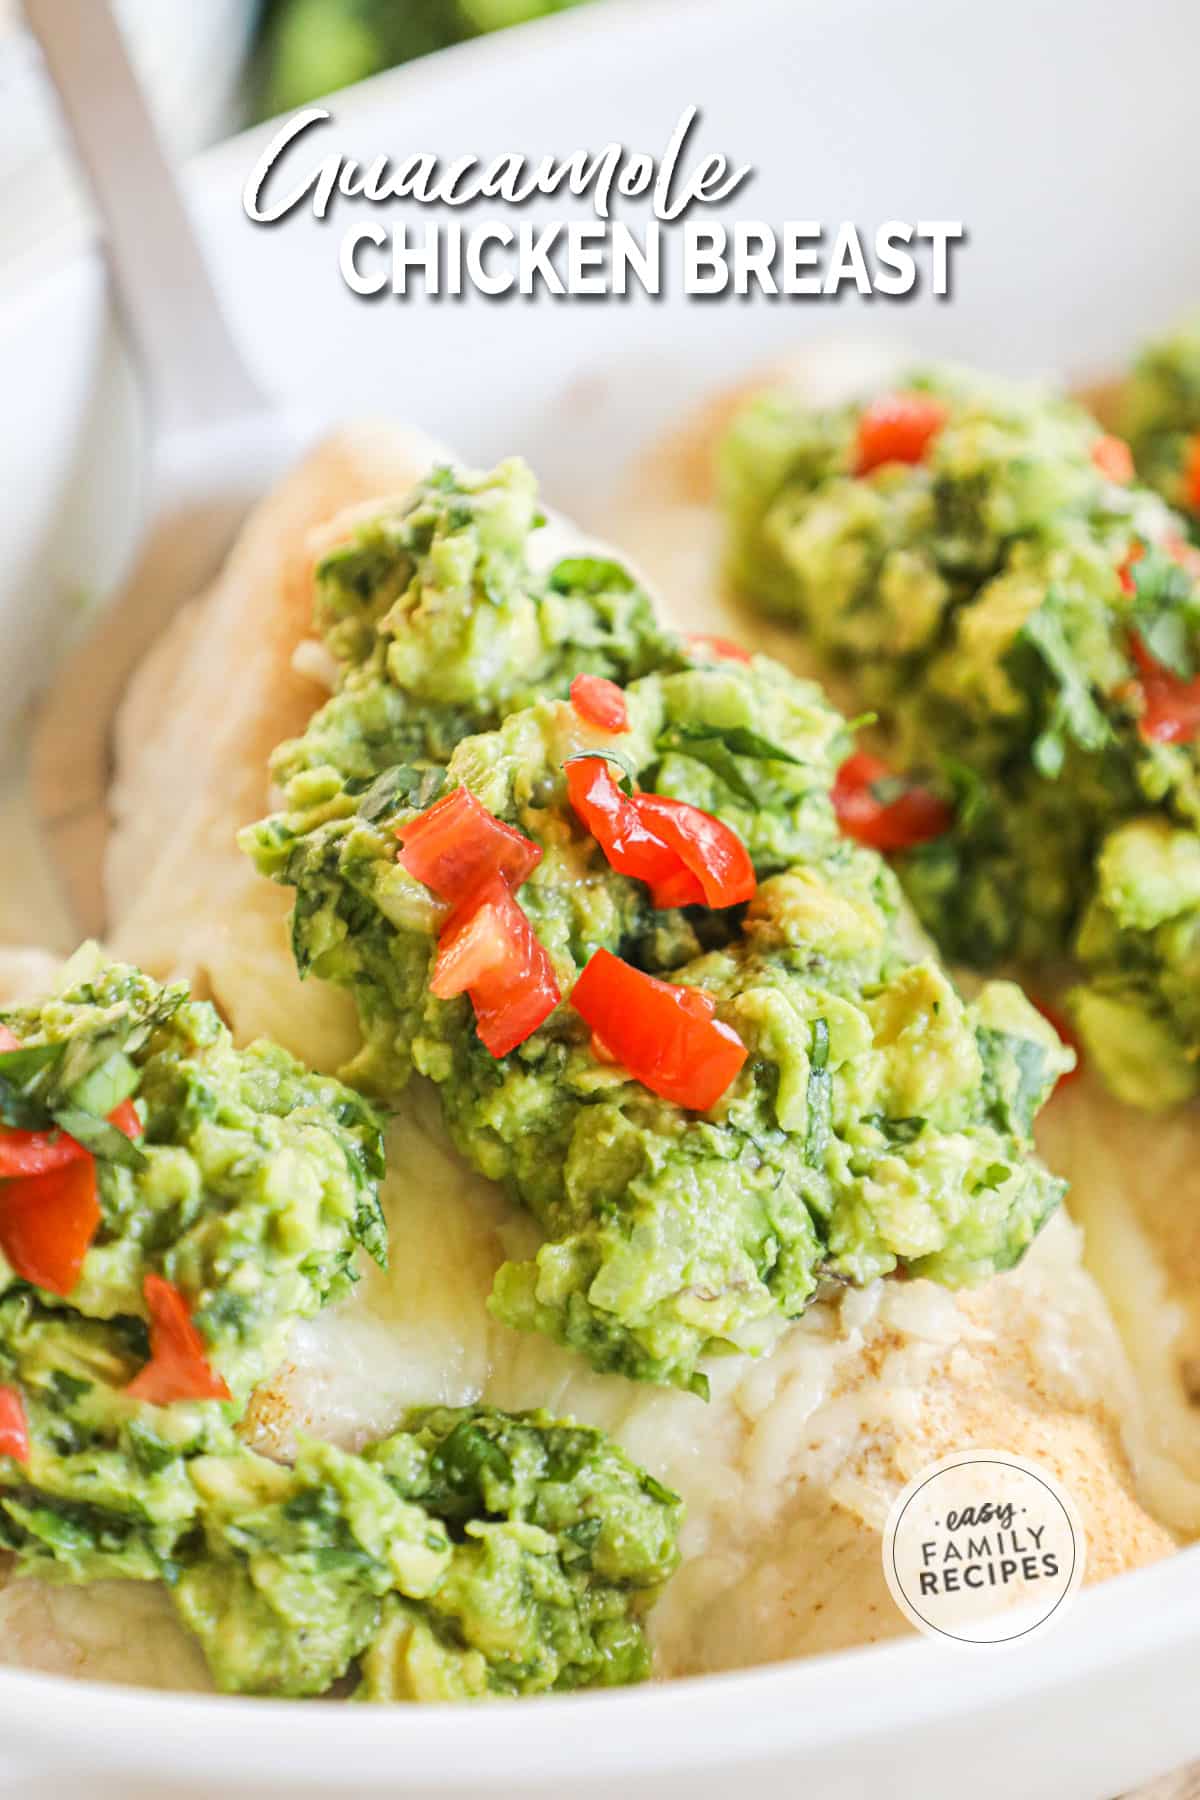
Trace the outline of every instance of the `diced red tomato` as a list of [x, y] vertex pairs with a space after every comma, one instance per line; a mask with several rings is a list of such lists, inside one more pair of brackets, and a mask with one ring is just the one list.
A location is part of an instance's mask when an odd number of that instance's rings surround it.
[[209, 1364], [206, 1344], [192, 1320], [185, 1298], [174, 1284], [153, 1272], [144, 1277], [143, 1292], [150, 1315], [151, 1358], [124, 1390], [130, 1397], [159, 1406], [182, 1400], [227, 1400], [232, 1397], [225, 1381]]
[[1184, 475], [1186, 502], [1191, 509], [1200, 512], [1200, 432], [1190, 439], [1187, 452]]
[[570, 685], [570, 698], [575, 711], [584, 722], [606, 731], [619, 733], [629, 730], [628, 712], [625, 694], [617, 684], [605, 678], [589, 674], [578, 674]]
[[656, 911], [705, 904], [705, 893], [700, 881], [686, 866], [680, 864], [674, 873], [653, 884], [651, 888], [651, 902]]
[[1147, 741], [1161, 743], [1191, 742], [1200, 732], [1200, 676], [1189, 679], [1181, 677], [1153, 658], [1138, 634], [1133, 633], [1130, 639], [1131, 654], [1139, 670], [1143, 705], [1138, 727], [1141, 736]]
[[[0, 1179], [15, 1176], [39, 1174], [60, 1167], [84, 1154], [74, 1140], [60, 1132], [35, 1132], [0, 1128]], [[20, 1049], [20, 1041], [7, 1027], [0, 1023], [0, 1052]]]
[[494, 877], [475, 898], [453, 914], [439, 937], [437, 954], [429, 985], [433, 995], [446, 1000], [467, 991], [490, 973], [502, 968], [513, 978], [519, 976], [521, 959], [521, 930], [515, 915], [526, 917], [504, 882]]
[[686, 642], [701, 654], [708, 654], [719, 659], [733, 660], [748, 664], [752, 661], [751, 653], [734, 641], [722, 636], [704, 633], [687, 633]]
[[630, 802], [645, 825], [674, 852], [700, 885], [706, 905], [720, 909], [746, 901], [755, 893], [756, 880], [749, 854], [736, 834], [721, 821], [685, 801], [651, 794], [636, 794]]
[[1114, 483], [1126, 485], [1132, 481], [1135, 473], [1133, 456], [1128, 444], [1120, 437], [1110, 434], [1103, 434], [1092, 443], [1090, 453], [1093, 464], [1106, 479]]
[[570, 1002], [613, 1058], [649, 1090], [689, 1110], [708, 1111], [732, 1084], [746, 1060], [747, 1050], [733, 1029], [715, 1017], [715, 1001], [702, 990], [667, 983], [638, 970], [602, 948], [594, 953], [573, 989]]
[[[55, 1130], [40, 1132], [0, 1129], [0, 1248], [19, 1276], [35, 1285], [65, 1297], [72, 1292], [101, 1218], [94, 1157], [66, 1133]], [[131, 1139], [141, 1136], [143, 1127], [132, 1098], [124, 1100], [108, 1116], [108, 1121]], [[20, 1048], [19, 1041], [8, 1028], [0, 1024], [0, 1051]]]
[[460, 786], [396, 832], [403, 845], [397, 857], [403, 867], [441, 898], [457, 906], [487, 877], [498, 874], [515, 887], [522, 883], [542, 859], [542, 849], [517, 830], [495, 817], [469, 789]]
[[[66, 1166], [89, 1154], [68, 1134], [56, 1130], [36, 1132], [0, 1129], [0, 1180], [14, 1177], [37, 1176]], [[107, 1116], [109, 1121], [131, 1139], [141, 1136], [142, 1126], [132, 1100], [125, 1100]], [[0, 1202], [5, 1191], [0, 1187]]]
[[1131, 597], [1136, 591], [1136, 583], [1132, 572], [1135, 564], [1142, 560], [1145, 554], [1145, 544], [1139, 540], [1134, 540], [1130, 545], [1124, 560], [1118, 570], [1118, 577], [1123, 593]]
[[0, 1179], [40, 1175], [63, 1167], [79, 1159], [86, 1154], [73, 1138], [60, 1131], [29, 1131], [0, 1129]]
[[[1194, 580], [1200, 582], [1200, 548], [1189, 543], [1177, 534], [1167, 534], [1163, 539], [1161, 545], [1162, 552], [1190, 574]], [[1125, 594], [1131, 596], [1137, 591], [1132, 568], [1145, 556], [1145, 544], [1136, 540], [1130, 547], [1118, 573], [1122, 589]]]
[[444, 1000], [466, 991], [473, 1002], [478, 1036], [494, 1057], [504, 1056], [531, 1036], [562, 998], [549, 956], [525, 913], [502, 878], [492, 877], [448, 922], [441, 935], [429, 990]]
[[125, 1099], [108, 1116], [108, 1122], [119, 1130], [130, 1140], [138, 1139], [143, 1134], [143, 1126], [132, 1099]]
[[12, 1179], [0, 1186], [0, 1249], [19, 1276], [35, 1285], [64, 1297], [72, 1292], [101, 1219], [94, 1158], [81, 1153], [73, 1162], [41, 1174]]
[[600, 845], [611, 868], [649, 884], [653, 903], [658, 909], [704, 903], [714, 907], [731, 906], [751, 897], [756, 888], [753, 866], [742, 842], [726, 824], [688, 803], [668, 797], [639, 793], [629, 797], [622, 793], [603, 757], [584, 757], [567, 764], [568, 795], [574, 810]]
[[614, 780], [608, 762], [601, 756], [575, 758], [566, 765], [567, 794], [574, 812], [600, 845], [611, 868], [653, 887], [681, 873], [681, 860], [644, 821]]
[[875, 791], [876, 785], [894, 778], [885, 762], [865, 751], [857, 751], [844, 761], [839, 769], [830, 796], [843, 833], [858, 842], [887, 854], [899, 852], [943, 836], [953, 823], [953, 811], [937, 794], [914, 783], [890, 800], [880, 800]]
[[8, 1456], [21, 1463], [28, 1463], [30, 1454], [30, 1444], [27, 1419], [22, 1398], [19, 1392], [11, 1386], [0, 1386], [0, 1456]]
[[1075, 1066], [1059, 1077], [1054, 1089], [1055, 1093], [1064, 1086], [1078, 1078], [1082, 1071], [1083, 1054], [1081, 1041], [1068, 1019], [1058, 1009], [1035, 998], [1033, 1003], [1039, 1012], [1052, 1026], [1061, 1040], [1076, 1053]]
[[861, 476], [886, 463], [916, 464], [922, 461], [931, 442], [946, 422], [947, 409], [932, 397], [918, 393], [892, 393], [870, 402], [860, 416], [857, 435], [855, 473]]
[[481, 982], [471, 993], [478, 1037], [493, 1057], [501, 1058], [517, 1048], [535, 1032], [559, 1003], [561, 995], [548, 955], [541, 949], [540, 966], [535, 968], [517, 991], [505, 990], [495, 981]]

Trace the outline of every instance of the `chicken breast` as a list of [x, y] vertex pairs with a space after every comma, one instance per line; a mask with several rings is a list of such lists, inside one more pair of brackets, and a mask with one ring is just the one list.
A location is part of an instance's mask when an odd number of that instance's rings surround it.
[[[529, 1252], [535, 1229], [495, 1186], [467, 1170], [447, 1143], [433, 1094], [414, 1082], [389, 1133], [391, 1271], [369, 1270], [349, 1301], [295, 1331], [287, 1362], [254, 1400], [245, 1428], [259, 1447], [284, 1455], [300, 1429], [353, 1447], [389, 1428], [408, 1403], [483, 1399], [503, 1407], [546, 1406], [609, 1429], [632, 1455], [685, 1496], [684, 1560], [652, 1618], [658, 1673], [674, 1675], [761, 1662], [878, 1640], [907, 1629], [885, 1591], [879, 1544], [888, 1509], [905, 1481], [933, 1459], [970, 1444], [1032, 1456], [1051, 1467], [1074, 1495], [1087, 1529], [1089, 1578], [1099, 1579], [1168, 1554], [1175, 1540], [1139, 1498], [1148, 1465], [1129, 1365], [1099, 1290], [1082, 1265], [1079, 1231], [1064, 1217], [1053, 1222], [1018, 1269], [962, 1296], [921, 1281], [880, 1283], [815, 1304], [766, 1357], [718, 1360], [707, 1407], [694, 1396], [597, 1374], [572, 1353], [493, 1321], [483, 1304], [499, 1262]], [[268, 1031], [315, 1064], [336, 1066], [354, 1045], [354, 1023], [343, 996], [296, 978], [287, 941], [285, 895], [255, 875], [234, 844], [235, 831], [267, 807], [266, 756], [321, 701], [320, 660], [308, 646], [311, 556], [345, 528], [345, 508], [408, 483], [435, 451], [407, 434], [353, 433], [328, 443], [291, 477], [250, 522], [216, 591], [177, 627], [140, 676], [124, 712], [110, 873], [115, 950], [159, 975], [181, 973], [213, 996], [241, 1038]], [[688, 629], [732, 629], [706, 570], [674, 563], [648, 529], [635, 547], [661, 576], [665, 612]], [[42, 1667], [48, 1655], [21, 1621], [16, 1586], [0, 1597], [0, 1635]], [[685, 522], [663, 495], [658, 521], [677, 546], [708, 512], [690, 498]], [[141, 1679], [132, 1662], [124, 1672], [105, 1649], [108, 1678]]]
[[[1102, 1291], [1136, 1379], [1136, 1410], [1125, 1417], [1126, 1439], [1136, 1443], [1140, 1494], [1152, 1511], [1185, 1537], [1200, 1532], [1200, 1201], [1195, 1172], [1200, 1155], [1200, 1104], [1163, 1114], [1142, 1113], [1115, 1100], [1087, 1068], [1044, 1111], [1038, 1123], [1039, 1143], [1050, 1166], [1070, 1182], [1068, 1207], [1083, 1229], [1083, 1263]], [[607, 524], [655, 584], [669, 610], [682, 595], [698, 629], [731, 635], [806, 673], [826, 678], [795, 631], [741, 606], [721, 583], [723, 526], [717, 500], [714, 451], [736, 407], [755, 392], [782, 384], [794, 387], [813, 406], [835, 405], [880, 385], [912, 362], [891, 350], [850, 345], [794, 358], [761, 371], [737, 389], [717, 396], [684, 421], [631, 472]], [[852, 715], [861, 708], [851, 684], [840, 691], [826, 680], [839, 704]], [[1104, 417], [1112, 398], [1098, 391], [1083, 397]]]

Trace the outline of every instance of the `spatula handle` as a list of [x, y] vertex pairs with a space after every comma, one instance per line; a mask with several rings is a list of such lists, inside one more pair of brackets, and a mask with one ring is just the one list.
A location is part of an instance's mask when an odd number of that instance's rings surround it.
[[220, 424], [261, 409], [265, 403], [228, 329], [178, 187], [107, 0], [24, 0], [25, 17], [39, 42], [82, 165], [106, 229], [108, 261], [122, 311], [147, 383], [154, 425], [161, 434]]

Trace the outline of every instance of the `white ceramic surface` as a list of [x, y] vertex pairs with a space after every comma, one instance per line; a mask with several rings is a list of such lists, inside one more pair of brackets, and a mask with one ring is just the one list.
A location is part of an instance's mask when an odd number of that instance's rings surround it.
[[[116, 0], [117, 10], [162, 129], [178, 155], [191, 154], [231, 128], [237, 117], [236, 93], [257, 10], [257, 0]], [[19, 260], [55, 230], [86, 215], [86, 204], [72, 171], [52, 97], [33, 42], [20, 27], [19, 0], [0, 0], [0, 193], [0, 264]]]
[[[685, 103], [703, 106], [702, 140], [758, 167], [735, 212], [761, 218], [964, 218], [971, 232], [950, 304], [695, 302], [367, 302], [352, 298], [336, 273], [337, 227], [298, 216], [273, 229], [252, 228], [240, 212], [240, 189], [263, 135], [222, 146], [194, 166], [192, 191], [222, 291], [266, 380], [331, 416], [394, 411], [482, 460], [520, 449], [538, 465], [552, 501], [594, 520], [623, 463], [686, 403], [741, 367], [793, 345], [860, 331], [1012, 369], [1102, 370], [1200, 294], [1200, 159], [1194, 154], [1200, 11], [1193, 0], [1146, 0], [1136, 9], [1082, 0], [1010, 0], [1001, 8], [944, 0], [613, 1], [607, 5], [453, 53], [336, 98], [334, 143], [346, 152], [557, 150], [618, 140], [658, 151]], [[0, 1674], [0, 1794], [280, 1794], [613, 1795], [705, 1800], [734, 1793], [1100, 1800], [1200, 1753], [1200, 1550], [1084, 1594], [1058, 1630], [1012, 1653], [945, 1651], [920, 1642], [665, 1689], [472, 1710], [372, 1710], [163, 1698]], [[79, 605], [117, 566], [137, 503], [137, 410], [93, 251], [62, 241], [16, 284], [0, 270], [0, 493], [1, 730], [10, 734]], [[14, 838], [0, 844], [0, 891], [21, 879]]]

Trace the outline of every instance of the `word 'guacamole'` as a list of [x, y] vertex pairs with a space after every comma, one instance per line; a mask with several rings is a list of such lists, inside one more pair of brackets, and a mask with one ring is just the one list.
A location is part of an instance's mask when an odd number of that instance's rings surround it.
[[350, 1290], [357, 1245], [384, 1261], [387, 1237], [377, 1191], [384, 1163], [381, 1127], [367, 1100], [262, 1041], [238, 1051], [211, 1007], [85, 950], [53, 997], [0, 1015], [0, 1541], [17, 1573], [56, 1581], [162, 1580], [180, 1621], [198, 1637], [218, 1686], [229, 1692], [317, 1695], [356, 1668], [360, 1697], [384, 1701], [516, 1694], [640, 1679], [649, 1669], [640, 1618], [674, 1565], [679, 1502], [597, 1433], [541, 1414], [507, 1415], [483, 1407], [416, 1411], [360, 1455], [305, 1440], [288, 1467], [254, 1453], [235, 1430], [255, 1384], [278, 1363], [290, 1324]]
[[901, 767], [929, 772], [953, 807], [945, 829], [913, 834], [896, 864], [904, 889], [948, 957], [982, 967], [1013, 957], [1036, 967], [1073, 955], [1083, 975], [1069, 1002], [1088, 1053], [1118, 1095], [1143, 1107], [1168, 1106], [1200, 1091], [1200, 687], [1200, 584], [1182, 524], [1154, 493], [1134, 484], [1130, 452], [1078, 407], [1026, 388], [949, 369], [918, 372], [867, 402], [818, 412], [787, 391], [768, 392], [744, 406], [721, 447], [721, 475], [731, 581], [762, 610], [797, 622], [828, 667], [845, 671], [866, 704], [878, 709]]
[[[588, 558], [540, 566], [533, 488], [518, 464], [485, 478], [439, 473], [317, 568], [318, 618], [339, 668], [339, 688], [299, 740], [280, 747], [274, 765], [286, 808], [243, 836], [259, 868], [296, 891], [292, 930], [297, 967], [355, 993], [366, 1043], [344, 1076], [387, 1103], [414, 1069], [438, 1084], [450, 1130], [463, 1154], [534, 1213], [545, 1239], [534, 1261], [502, 1267], [490, 1302], [501, 1319], [572, 1344], [600, 1368], [706, 1391], [698, 1360], [713, 1350], [756, 1347], [779, 1322], [799, 1315], [825, 1279], [863, 1282], [900, 1270], [959, 1285], [1016, 1263], [1062, 1191], [1030, 1153], [1032, 1119], [1071, 1056], [1015, 987], [992, 983], [969, 1005], [911, 934], [894, 877], [880, 858], [840, 835], [829, 794], [850, 736], [818, 690], [767, 659], [729, 660], [666, 635], [621, 566]], [[397, 835], [439, 796], [463, 787], [534, 853], [515, 899], [566, 998], [517, 1049], [495, 1058], [479, 1040], [469, 996], [440, 1000], [429, 989], [449, 909], [397, 862]], [[709, 1111], [692, 1111], [647, 1089], [599, 1046], [568, 999], [582, 970], [600, 950], [687, 991], [746, 1048], [742, 1071]], [[568, 802], [566, 771], [580, 755], [605, 758], [625, 789], [696, 807], [741, 840], [759, 886], [748, 906], [655, 906], [645, 882], [618, 871]], [[602, 673], [621, 687], [611, 730], [564, 697], [577, 673]]]

